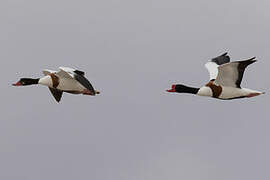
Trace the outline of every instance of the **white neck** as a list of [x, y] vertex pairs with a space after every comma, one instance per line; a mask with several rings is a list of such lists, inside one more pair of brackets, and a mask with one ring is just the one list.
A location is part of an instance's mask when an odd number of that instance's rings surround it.
[[208, 96], [212, 97], [213, 95], [213, 93], [210, 87], [208, 87], [204, 86], [200, 88], [197, 94], [197, 95], [202, 96]]
[[39, 79], [39, 83], [38, 81], [39, 84], [51, 87], [53, 86], [53, 84], [51, 76], [47, 75], [48, 76], [45, 76]]

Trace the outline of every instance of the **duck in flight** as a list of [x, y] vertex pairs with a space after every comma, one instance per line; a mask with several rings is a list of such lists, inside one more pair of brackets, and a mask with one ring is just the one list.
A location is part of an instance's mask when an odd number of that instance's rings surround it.
[[81, 71], [66, 67], [60, 67], [58, 71], [47, 70], [43, 70], [44, 77], [35, 79], [29, 78], [22, 78], [16, 83], [12, 85], [15, 86], [25, 86], [30, 85], [39, 84], [47, 86], [57, 102], [60, 102], [63, 92], [74, 94], [81, 94], [94, 96], [100, 92], [96, 91], [88, 80], [86, 79], [85, 74], [83, 71]]
[[189, 93], [198, 95], [203, 96], [207, 96], [220, 99], [227, 100], [235, 99], [240, 98], [246, 98], [257, 96], [265, 93], [262, 92], [245, 88], [241, 88], [240, 84], [242, 80], [245, 69], [247, 66], [255, 62], [256, 62], [255, 57], [251, 58], [247, 60], [230, 62], [230, 58], [226, 53], [222, 54], [222, 55], [212, 59], [211, 61], [206, 63], [205, 66], [209, 72], [210, 76], [210, 81], [204, 86], [200, 88], [195, 88], [187, 86], [180, 84], [173, 84], [170, 90], [167, 90], [167, 92], [185, 93]]

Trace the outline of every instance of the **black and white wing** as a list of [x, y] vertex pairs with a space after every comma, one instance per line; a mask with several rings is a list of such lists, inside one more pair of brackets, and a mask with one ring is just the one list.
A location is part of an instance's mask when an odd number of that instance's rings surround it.
[[247, 66], [255, 62], [256, 62], [255, 57], [252, 58], [247, 60], [241, 61], [237, 61], [229, 63], [228, 63], [218, 66], [218, 74], [215, 80], [215, 83], [219, 85], [226, 86], [241, 88], [241, 83], [245, 69]]
[[206, 67], [208, 71], [210, 76], [210, 80], [215, 80], [217, 78], [218, 74], [218, 67], [223, 64], [229, 63], [230, 62], [230, 58], [227, 54], [227, 52], [219, 56], [214, 58], [210, 61], [205, 64], [205, 68]]
[[94, 94], [96, 93], [92, 85], [91, 84], [84, 75], [85, 73], [83, 71], [77, 70], [71, 68], [65, 67], [59, 67], [60, 71], [56, 73], [58, 74], [56, 75], [62, 76], [60, 77], [73, 78], [76, 80], [87, 89], [93, 93]]
[[204, 65], [208, 69], [210, 77], [210, 80], [214, 80], [215, 83], [222, 86], [227, 86], [232, 87], [241, 88], [241, 83], [245, 69], [247, 66], [255, 62], [256, 62], [255, 57], [252, 58], [247, 60], [241, 61], [230, 62], [230, 58], [227, 54], [227, 53], [222, 54], [222, 55], [212, 59], [212, 60]]
[[89, 81], [82, 75], [78, 74], [75, 72], [75, 76], [74, 76], [77, 81], [90, 91], [94, 94], [96, 94], [96, 93], [93, 87]]

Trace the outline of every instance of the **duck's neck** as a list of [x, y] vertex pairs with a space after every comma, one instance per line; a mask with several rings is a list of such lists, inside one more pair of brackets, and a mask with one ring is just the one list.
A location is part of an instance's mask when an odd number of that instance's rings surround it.
[[176, 84], [175, 91], [179, 93], [184, 93], [197, 94], [200, 88], [188, 87], [190, 86], [182, 85], [177, 85]]
[[39, 84], [39, 80], [41, 80], [39, 78], [35, 79], [31, 78], [23, 78], [24, 80], [22, 81], [26, 84], [23, 85], [32, 85]]
[[36, 78], [38, 79], [33, 79], [32, 83], [35, 84], [39, 84], [39, 82], [40, 78]]

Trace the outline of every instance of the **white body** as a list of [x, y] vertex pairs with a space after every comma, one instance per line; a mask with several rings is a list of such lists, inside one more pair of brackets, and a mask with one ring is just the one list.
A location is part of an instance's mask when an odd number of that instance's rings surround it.
[[[241, 97], [246, 97], [253, 93], [256, 93], [263, 94], [263, 92], [260, 92], [258, 91], [245, 88], [237, 88], [226, 86], [222, 86], [222, 91], [219, 97], [217, 98], [222, 99], [231, 99]], [[203, 96], [207, 96], [212, 97], [213, 95], [213, 93], [210, 87], [204, 86], [200, 88], [197, 94], [198, 95]]]
[[213, 94], [211, 88], [209, 87], [204, 86], [200, 88], [197, 94], [197, 95], [202, 96], [208, 96], [212, 97]]
[[251, 94], [255, 93], [264, 94], [261, 92], [245, 88], [241, 88], [240, 90], [240, 88], [228, 87], [222, 87], [222, 92], [220, 96], [218, 97], [221, 99], [227, 99], [241, 97], [247, 97]]

